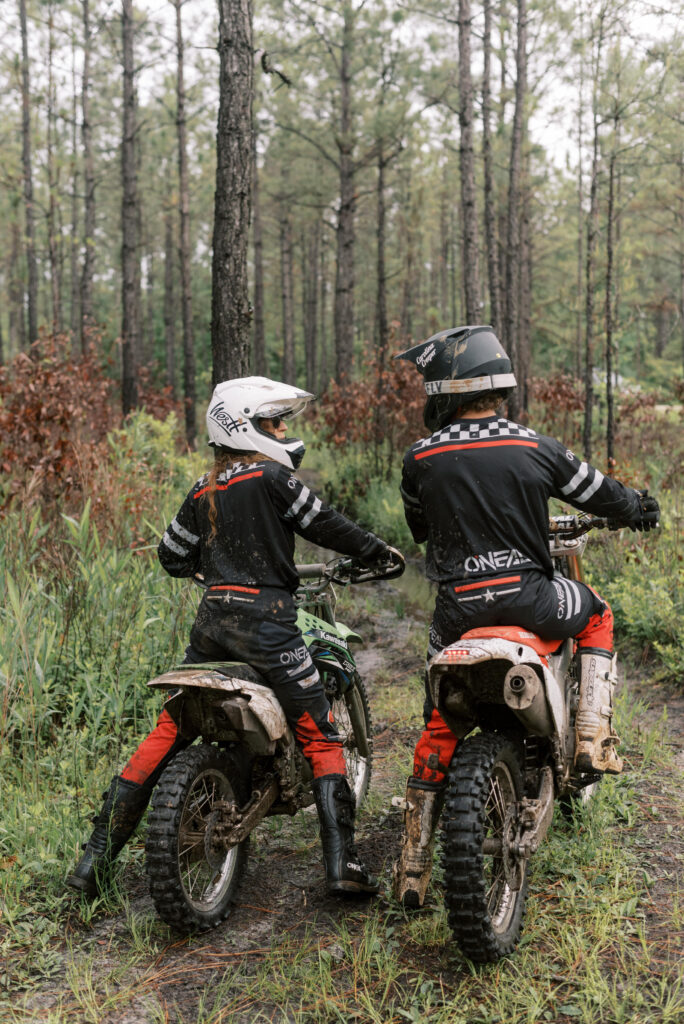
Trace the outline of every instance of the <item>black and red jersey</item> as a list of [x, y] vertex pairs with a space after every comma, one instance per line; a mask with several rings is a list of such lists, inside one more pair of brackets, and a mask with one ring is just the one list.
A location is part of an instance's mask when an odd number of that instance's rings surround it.
[[299, 583], [294, 561], [295, 533], [321, 546], [371, 562], [381, 556], [386, 546], [382, 541], [322, 502], [306, 485], [279, 463], [266, 459], [250, 464], [236, 463], [218, 477], [215, 495], [217, 514], [217, 532], [212, 541], [209, 517], [208, 478], [203, 476], [189, 492], [177, 514], [165, 532], [158, 548], [159, 558], [164, 569], [173, 576], [183, 577], [201, 573], [208, 585], [230, 584], [253, 588], [278, 587], [294, 592]]
[[460, 419], [413, 445], [405, 455], [401, 487], [407, 522], [417, 543], [427, 541], [426, 573], [434, 581], [485, 579], [526, 570], [541, 570], [551, 579], [553, 572], [548, 540], [548, 498], [555, 497], [579, 509], [623, 522], [634, 516], [640, 506], [637, 493], [578, 458], [560, 442], [519, 424], [494, 416], [472, 419]]

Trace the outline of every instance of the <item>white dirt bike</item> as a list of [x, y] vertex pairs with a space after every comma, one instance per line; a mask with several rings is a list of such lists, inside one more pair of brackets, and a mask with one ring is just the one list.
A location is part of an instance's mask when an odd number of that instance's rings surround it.
[[[250, 832], [268, 815], [293, 814], [314, 803], [311, 768], [296, 744], [276, 695], [254, 669], [243, 663], [225, 663], [182, 666], [147, 683], [150, 687], [175, 691], [164, 706], [184, 734], [201, 737], [201, 742], [180, 752], [164, 770], [153, 792], [146, 839], [146, 858], [151, 896], [160, 917], [175, 929], [186, 931], [212, 928], [228, 915], [246, 863]], [[349, 646], [362, 638], [335, 618], [336, 594], [333, 586], [396, 578], [405, 568], [402, 556], [391, 548], [391, 559], [382, 571], [366, 569], [350, 558], [335, 558], [331, 562], [296, 566], [302, 583], [296, 593], [297, 621], [311, 656], [321, 676], [343, 746], [350, 786], [358, 807], [368, 791], [372, 764], [371, 718], [367, 694]]]
[[[491, 626], [471, 630], [432, 659], [428, 669], [431, 699], [460, 741], [449, 770], [442, 815], [442, 861], [449, 928], [462, 951], [475, 962], [495, 961], [511, 952], [519, 940], [526, 901], [530, 857], [541, 845], [552, 820], [555, 799], [565, 812], [592, 797], [602, 776], [578, 773], [574, 768], [574, 720], [580, 692], [572, 639], [548, 642], [531, 632], [517, 627]], [[583, 514], [553, 517], [549, 522], [550, 546], [555, 571], [572, 580], [582, 580], [581, 559], [590, 529], [609, 527], [608, 520]], [[480, 732], [467, 736], [477, 726]]]

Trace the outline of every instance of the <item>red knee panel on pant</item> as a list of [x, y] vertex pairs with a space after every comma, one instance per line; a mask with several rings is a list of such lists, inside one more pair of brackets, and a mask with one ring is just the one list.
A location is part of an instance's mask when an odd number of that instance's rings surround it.
[[415, 748], [413, 776], [427, 782], [442, 783], [444, 779], [457, 744], [457, 739], [448, 727], [437, 710], [433, 709], [430, 719]]
[[612, 611], [608, 603], [604, 601], [605, 608], [602, 614], [595, 614], [591, 616], [587, 625], [577, 636], [579, 649], [590, 647], [603, 649], [608, 652], [613, 651], [613, 627], [614, 621]]
[[[312, 717], [308, 712], [304, 712], [297, 721], [295, 734], [305, 756], [311, 765], [315, 779], [325, 775], [334, 774], [346, 775], [346, 768], [341, 741], [327, 738], [321, 731]], [[332, 725], [332, 716], [330, 712], [330, 720]]]
[[168, 753], [178, 737], [178, 728], [168, 713], [165, 709], [159, 717], [156, 727], [140, 745], [127, 764], [122, 772], [121, 777], [142, 786]]

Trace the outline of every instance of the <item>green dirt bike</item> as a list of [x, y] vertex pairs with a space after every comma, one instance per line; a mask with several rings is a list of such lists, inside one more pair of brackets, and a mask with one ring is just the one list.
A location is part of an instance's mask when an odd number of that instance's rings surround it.
[[[162, 773], [152, 796], [146, 843], [146, 858], [151, 896], [160, 917], [174, 928], [186, 931], [211, 928], [227, 917], [246, 864], [250, 833], [268, 815], [292, 815], [314, 803], [311, 768], [298, 748], [276, 696], [254, 669], [241, 662], [182, 666], [147, 683], [151, 687], [175, 691], [165, 705], [177, 724], [202, 740], [178, 754]], [[296, 593], [297, 620], [311, 657], [321, 676], [343, 744], [349, 782], [359, 806], [368, 791], [372, 765], [371, 716], [365, 686], [357, 670], [350, 645], [362, 638], [335, 618], [336, 598], [334, 587], [399, 577], [405, 569], [403, 557], [393, 550], [385, 567], [369, 570], [350, 558], [336, 558], [329, 562], [296, 566], [302, 583]]]

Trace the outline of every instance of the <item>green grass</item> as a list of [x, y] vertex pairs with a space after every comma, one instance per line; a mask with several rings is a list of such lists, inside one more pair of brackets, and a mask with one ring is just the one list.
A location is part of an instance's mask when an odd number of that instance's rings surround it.
[[[378, 732], [371, 794], [358, 819], [361, 844], [389, 836], [382, 873], [385, 896], [369, 906], [320, 904], [270, 907], [271, 918], [256, 909], [246, 918], [260, 929], [254, 940], [226, 929], [182, 940], [160, 922], [144, 898], [142, 837], [125, 848], [108, 896], [91, 902], [64, 890], [64, 877], [77, 856], [103, 788], [159, 712], [158, 698], [146, 692], [144, 682], [177, 660], [185, 644], [196, 596], [188, 585], [171, 581], [157, 566], [153, 550], [140, 550], [98, 534], [87, 509], [71, 520], [6, 517], [0, 543], [0, 891], [0, 1023], [56, 1024], [134, 1020], [218, 1024], [223, 1021], [382, 1022], [426, 1021], [435, 1024], [654, 1024], [679, 1024], [684, 1018], [678, 937], [684, 924], [684, 902], [677, 878], [682, 816], [681, 773], [671, 761], [672, 725], [665, 712], [653, 723], [642, 700], [623, 692], [617, 700], [617, 727], [625, 746], [627, 773], [604, 781], [594, 806], [570, 823], [559, 815], [535, 859], [522, 942], [515, 955], [495, 966], [475, 967], [451, 943], [436, 870], [428, 908], [409, 916], [387, 895], [401, 817], [390, 798], [403, 792], [421, 719], [423, 663], [433, 593], [414, 568], [393, 584], [340, 589], [338, 617], [360, 632], [370, 652], [382, 660], [373, 673], [370, 704]], [[679, 520], [667, 504], [661, 539], [625, 537], [587, 552], [600, 586], [612, 583], [627, 566], [617, 635], [642, 643], [676, 645], [667, 616], [649, 600], [651, 580], [664, 589], [678, 609], [681, 595], [674, 539]], [[268, 821], [254, 838], [255, 879], [272, 869], [272, 858], [284, 851], [300, 872], [321, 873], [315, 815]], [[170, 519], [185, 487], [148, 515], [150, 536]], [[189, 1001], [177, 1010], [174, 1000], [185, 994]], [[173, 465], [179, 480], [186, 468]]]
[[[629, 773], [603, 781], [593, 805], [569, 823], [559, 814], [533, 865], [523, 937], [516, 954], [494, 966], [472, 966], [451, 942], [436, 871], [427, 909], [408, 915], [388, 897], [367, 906], [341, 906], [331, 916], [313, 913], [278, 926], [271, 939], [233, 950], [229, 931], [179, 941], [150, 911], [130, 908], [124, 880], [109, 900], [90, 904], [63, 893], [58, 865], [33, 866], [41, 885], [4, 893], [1, 948], [5, 965], [0, 1011], [2, 1021], [114, 1021], [142, 1011], [145, 1021], [287, 1020], [302, 1024], [333, 1021], [391, 1022], [428, 1021], [434, 1024], [540, 1024], [544, 1021], [589, 1024], [678, 1024], [682, 1019], [682, 982], [675, 938], [682, 926], [682, 895], [663, 891], [662, 863], [652, 864], [654, 829], [658, 828], [663, 848], [682, 811], [677, 774], [668, 755], [666, 717], [647, 729], [639, 725], [645, 707], [620, 701], [617, 724], [626, 740]], [[373, 687], [374, 715], [393, 724], [397, 737], [376, 763], [376, 793], [359, 818], [360, 840], [400, 813], [388, 807], [391, 792], [402, 792], [409, 749], [401, 738], [403, 728], [415, 727], [420, 679], [414, 675], [396, 683], [380, 676]], [[266, 865], [275, 843], [282, 842], [302, 864], [318, 856], [313, 815], [271, 824], [263, 861], [257, 837], [255, 856]], [[171, 1017], [161, 992], [186, 976], [198, 990], [189, 1016]], [[55, 832], [44, 808], [41, 844]], [[125, 856], [135, 873], [140, 872], [138, 848]], [[382, 880], [389, 887], [389, 863]], [[38, 997], [50, 993], [47, 1007]]]

